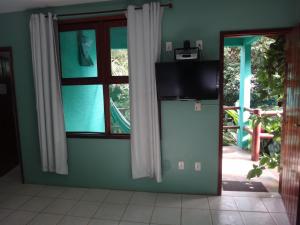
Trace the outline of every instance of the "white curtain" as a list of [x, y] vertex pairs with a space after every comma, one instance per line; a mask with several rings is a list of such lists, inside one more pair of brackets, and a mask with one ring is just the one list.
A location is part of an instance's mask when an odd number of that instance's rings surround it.
[[131, 107], [131, 145], [132, 175], [134, 179], [146, 177], [150, 177], [155, 178], [157, 182], [161, 182], [161, 158], [159, 124], [159, 117], [157, 97], [155, 73], [155, 62], [159, 62], [161, 46], [161, 23], [163, 11], [159, 3], [143, 4], [142, 10], [138, 10], [133, 6], [128, 7], [127, 23], [128, 29], [129, 70], [130, 95]]
[[36, 101], [36, 105], [38, 120], [39, 137], [42, 168], [43, 172], [54, 172], [58, 174], [68, 174], [67, 155], [67, 148], [61, 95], [59, 73], [59, 65], [57, 43], [56, 33], [54, 27], [56, 23], [53, 19], [53, 17], [50, 12], [47, 16], [40, 14], [33, 14], [30, 19], [30, 24], [31, 44], [32, 54], [33, 70], [35, 89]]

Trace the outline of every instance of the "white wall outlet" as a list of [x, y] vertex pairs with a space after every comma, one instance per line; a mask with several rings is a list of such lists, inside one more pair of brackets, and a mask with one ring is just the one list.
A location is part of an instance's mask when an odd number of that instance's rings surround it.
[[201, 171], [201, 163], [199, 162], [195, 162], [195, 169], [194, 167], [195, 171]]
[[173, 48], [172, 43], [173, 42], [166, 42], [166, 52], [168, 52], [172, 51]]
[[179, 161], [178, 164], [178, 170], [184, 170], [184, 161]]
[[197, 40], [196, 43], [196, 47], [197, 47], [201, 50], [203, 50], [203, 41], [201, 40]]
[[202, 107], [200, 102], [195, 102], [195, 111], [201, 111], [201, 109]]

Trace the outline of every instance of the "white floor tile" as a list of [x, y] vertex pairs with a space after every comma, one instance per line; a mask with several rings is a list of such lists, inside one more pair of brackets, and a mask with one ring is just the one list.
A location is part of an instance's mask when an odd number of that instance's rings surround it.
[[222, 191], [222, 196], [240, 197], [250, 197], [267, 198], [281, 198], [280, 194], [277, 192], [250, 192], [232, 191]]
[[77, 202], [75, 206], [68, 212], [68, 215], [74, 216], [85, 217], [89, 218], [93, 216], [96, 212], [98, 208], [100, 205], [99, 203], [84, 201], [79, 201], [81, 202]]
[[270, 213], [276, 224], [277, 225], [290, 225], [290, 223], [288, 217], [286, 213]]
[[145, 205], [149, 205], [153, 206], [155, 203], [157, 195], [157, 193], [140, 192], [135, 192], [132, 197], [130, 204]]
[[81, 199], [83, 201], [100, 202], [104, 201], [104, 200], [108, 194], [109, 192], [108, 190], [100, 189], [88, 189], [83, 195]]
[[215, 197], [210, 197], [208, 198], [210, 207], [210, 209], [215, 210], [237, 210], [237, 207], [235, 202], [233, 198], [234, 197], [224, 196], [213, 196]]
[[171, 207], [180, 208], [181, 206], [181, 195], [177, 194], [173, 194], [159, 193], [157, 197], [156, 204], [156, 206], [161, 207]]
[[67, 189], [58, 196], [59, 198], [66, 199], [77, 200], [81, 199], [84, 194], [85, 193], [87, 189], [79, 188], [69, 188]]
[[234, 197], [235, 203], [236, 201], [237, 206], [240, 211], [248, 211], [267, 212], [267, 210], [263, 203], [259, 198], [245, 197]]
[[18, 193], [21, 189], [22, 191], [22, 184], [18, 183], [13, 183], [5, 182], [1, 184], [0, 187], [0, 193]]
[[39, 212], [45, 209], [49, 204], [55, 200], [53, 198], [37, 197], [33, 197], [20, 207], [20, 209], [27, 211]]
[[211, 211], [212, 219], [213, 221], [213, 225], [244, 225], [242, 218], [239, 212], [235, 211]]
[[103, 203], [98, 210], [94, 216], [95, 218], [106, 219], [116, 220], [120, 220], [127, 206], [128, 205], [123, 204], [119, 204]]
[[96, 219], [92, 219], [89, 223], [88, 225], [119, 225], [119, 221], [109, 220]]
[[38, 194], [40, 192], [46, 187], [42, 185], [28, 184], [23, 184], [21, 189], [17, 191], [17, 194], [25, 195], [29, 195], [33, 196]]
[[154, 211], [152, 216], [151, 223], [155, 224], [172, 225], [178, 225], [180, 224], [181, 210], [180, 208], [173, 208], [159, 207], [155, 207]]
[[135, 205], [129, 205], [126, 210], [124, 215], [122, 218], [122, 220], [126, 221], [137, 222], [149, 223], [152, 215], [153, 209], [154, 208], [153, 206]]
[[76, 202], [75, 200], [57, 199], [56, 200], [52, 202], [49, 206], [44, 209], [43, 212], [48, 213], [61, 214], [65, 214], [69, 211], [70, 211], [72, 207], [76, 204]]
[[36, 213], [25, 211], [15, 211], [3, 220], [0, 224], [3, 225], [26, 225], [33, 219], [36, 214]]
[[197, 195], [181, 195], [177, 194], [138, 192], [111, 190], [94, 189], [74, 188], [28, 184], [22, 184], [12, 180], [0, 178], [0, 225], [112, 225], [213, 225], [289, 225], [288, 217], [285, 213], [284, 207], [278, 193], [223, 192], [224, 196], [217, 196], [209, 197]]
[[241, 214], [245, 224], [248, 225], [276, 225], [274, 221], [270, 215], [269, 213], [259, 212], [241, 212]]
[[133, 193], [134, 192], [128, 191], [120, 191], [112, 190], [114, 191], [110, 191], [110, 192], [105, 199], [105, 202], [112, 203], [123, 204], [127, 204], [131, 200]]
[[0, 222], [2, 220], [10, 214], [12, 213], [12, 210], [6, 209], [0, 209]]
[[13, 194], [1, 193], [0, 194], [0, 203], [4, 201], [6, 198], [7, 200], [8, 194], [9, 196]]
[[205, 209], [209, 209], [209, 207], [208, 198], [206, 196], [196, 195], [183, 195], [182, 198], [182, 208], [192, 208]]
[[55, 198], [57, 197], [64, 192], [66, 188], [61, 187], [47, 186], [45, 188], [41, 190], [42, 191], [38, 193], [37, 196], [42, 197], [48, 197]]
[[63, 218], [58, 224], [59, 225], [88, 225], [89, 221], [90, 220], [86, 218], [76, 217], [67, 216]]
[[0, 208], [12, 209], [16, 209], [23, 205], [23, 204], [31, 198], [33, 198], [30, 196], [16, 195], [13, 195], [9, 196], [0, 203]]
[[27, 225], [57, 225], [57, 223], [61, 220], [63, 216], [61, 215], [48, 214], [42, 213], [43, 214], [39, 214]]
[[286, 211], [283, 203], [281, 199], [277, 198], [263, 198], [261, 199], [269, 212], [275, 212], [286, 213]]
[[182, 209], [182, 225], [210, 225], [212, 224], [210, 212], [209, 210], [191, 209]]
[[119, 225], [149, 225], [145, 223], [129, 222], [125, 221], [121, 221]]

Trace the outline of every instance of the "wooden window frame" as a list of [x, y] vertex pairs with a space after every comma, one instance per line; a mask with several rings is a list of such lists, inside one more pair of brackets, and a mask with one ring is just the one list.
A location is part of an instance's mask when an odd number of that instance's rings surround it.
[[96, 31], [97, 71], [97, 77], [75, 78], [63, 78], [60, 72], [61, 84], [62, 86], [66, 85], [70, 86], [75, 85], [102, 85], [103, 87], [105, 126], [105, 133], [91, 132], [66, 132], [68, 138], [89, 138], [112, 139], [130, 139], [130, 134], [125, 134], [111, 133], [111, 122], [109, 90], [109, 85], [114, 84], [129, 84], [129, 76], [111, 76], [111, 58], [110, 35], [110, 28], [115, 27], [127, 27], [127, 22], [126, 17], [122, 15], [115, 16], [109, 16], [89, 18], [63, 20], [58, 22], [58, 32], [92, 29]]

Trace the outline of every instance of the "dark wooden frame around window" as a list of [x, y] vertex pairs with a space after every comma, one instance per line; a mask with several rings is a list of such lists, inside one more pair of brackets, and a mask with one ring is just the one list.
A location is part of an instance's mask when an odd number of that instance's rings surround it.
[[103, 85], [104, 106], [105, 122], [105, 133], [85, 132], [67, 132], [67, 137], [82, 138], [96, 138], [119, 139], [129, 139], [131, 134], [117, 134], [111, 133], [110, 109], [109, 92], [109, 84], [127, 84], [129, 80], [128, 76], [111, 76], [111, 65], [110, 36], [109, 29], [113, 27], [118, 27], [127, 26], [127, 22], [126, 17], [122, 15], [117, 16], [108, 16], [91, 18], [77, 19], [73, 19], [63, 20], [58, 22], [58, 28], [59, 32], [68, 31], [88, 29], [94, 29], [96, 32], [97, 63], [98, 73], [98, 77], [76, 78], [63, 78], [61, 74], [61, 85], [86, 85], [99, 84]]

